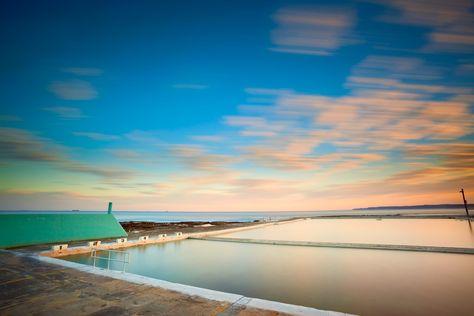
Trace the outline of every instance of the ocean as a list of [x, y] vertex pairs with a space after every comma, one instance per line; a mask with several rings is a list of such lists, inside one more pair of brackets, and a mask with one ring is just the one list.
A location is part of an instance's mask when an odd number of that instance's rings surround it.
[[[395, 214], [416, 215], [427, 215], [431, 214], [444, 215], [465, 215], [464, 209], [458, 209], [405, 209], [401, 210], [397, 209], [389, 210], [350, 210], [328, 211], [289, 211], [267, 212], [263, 211], [247, 212], [202, 212], [196, 211], [190, 212], [168, 211], [113, 211], [114, 216], [121, 222], [128, 221], [171, 222], [198, 221], [223, 221], [250, 222], [258, 220], [281, 220], [296, 217], [309, 217], [331, 215], [357, 215], [370, 214], [391, 215]], [[77, 212], [67, 211], [58, 211], [44, 210], [42, 211], [0, 211], [0, 214], [15, 213], [35, 213], [39, 214], [56, 213], [103, 213], [107, 211], [81, 211]]]

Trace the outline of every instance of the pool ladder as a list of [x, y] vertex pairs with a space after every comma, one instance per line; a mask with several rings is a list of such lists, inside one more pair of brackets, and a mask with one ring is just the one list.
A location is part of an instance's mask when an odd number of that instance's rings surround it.
[[[106, 260], [107, 262], [107, 270], [110, 270], [110, 265], [111, 261], [118, 262], [122, 263], [122, 272], [125, 272], [126, 265], [130, 263], [130, 255], [129, 253], [125, 251], [113, 250], [102, 249], [96, 250], [98, 249], [93, 249], [91, 252], [91, 258], [93, 258], [93, 265], [95, 269], [97, 266], [96, 264], [98, 260]], [[102, 253], [105, 252], [107, 253], [107, 256], [101, 256], [98, 252]], [[118, 259], [117, 256], [114, 258], [113, 254], [120, 254]]]

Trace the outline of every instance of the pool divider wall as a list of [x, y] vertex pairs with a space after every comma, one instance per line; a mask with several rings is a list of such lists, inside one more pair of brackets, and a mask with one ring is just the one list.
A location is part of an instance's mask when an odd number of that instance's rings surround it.
[[94, 240], [111, 238], [128, 237], [125, 231], [112, 214], [78, 214], [74, 213], [68, 214], [0, 214], [0, 248], [10, 248], [33, 245], [59, 243], [66, 243], [72, 241], [77, 241]]

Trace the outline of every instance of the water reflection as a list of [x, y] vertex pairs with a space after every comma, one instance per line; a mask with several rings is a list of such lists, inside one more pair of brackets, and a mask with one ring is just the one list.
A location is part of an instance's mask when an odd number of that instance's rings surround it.
[[436, 246], [469, 247], [474, 247], [474, 236], [468, 221], [462, 220], [438, 219], [384, 219], [380, 220], [374, 219], [315, 219], [286, 224], [274, 225], [258, 229], [220, 235], [221, 237], [300, 241], [363, 243], [400, 244]]
[[[474, 302], [471, 298], [474, 291], [474, 256], [468, 255], [351, 249], [339, 249], [232, 243], [197, 240], [187, 240], [178, 242], [129, 248], [130, 258], [129, 272], [174, 282], [266, 299], [362, 315], [469, 315], [474, 309]], [[311, 220], [247, 231], [226, 235], [234, 237], [320, 241], [397, 243], [471, 247], [473, 243], [472, 234], [465, 222], [450, 220], [386, 220], [378, 221], [370, 219], [356, 220], [328, 220]], [[67, 257], [68, 260], [90, 264], [93, 262], [87, 254]], [[121, 269], [121, 265], [113, 263], [112, 268]], [[98, 262], [104, 266], [106, 262]]]
[[[134, 273], [175, 282], [261, 298], [315, 307], [321, 309], [333, 310], [364, 315], [467, 315], [474, 309], [474, 302], [471, 298], [474, 288], [474, 256], [410, 252], [280, 246], [230, 243], [193, 240], [187, 240], [180, 242], [137, 247], [128, 249], [131, 257], [131, 261], [128, 271]], [[68, 260], [87, 263], [90, 259], [86, 256], [71, 256]]]

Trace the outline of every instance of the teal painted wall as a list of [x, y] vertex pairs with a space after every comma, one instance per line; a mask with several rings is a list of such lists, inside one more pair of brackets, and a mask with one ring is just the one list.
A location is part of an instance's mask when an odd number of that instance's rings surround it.
[[0, 248], [8, 248], [39, 244], [66, 242], [72, 241], [93, 240], [118, 237], [126, 237], [127, 234], [112, 214], [0, 214]]

